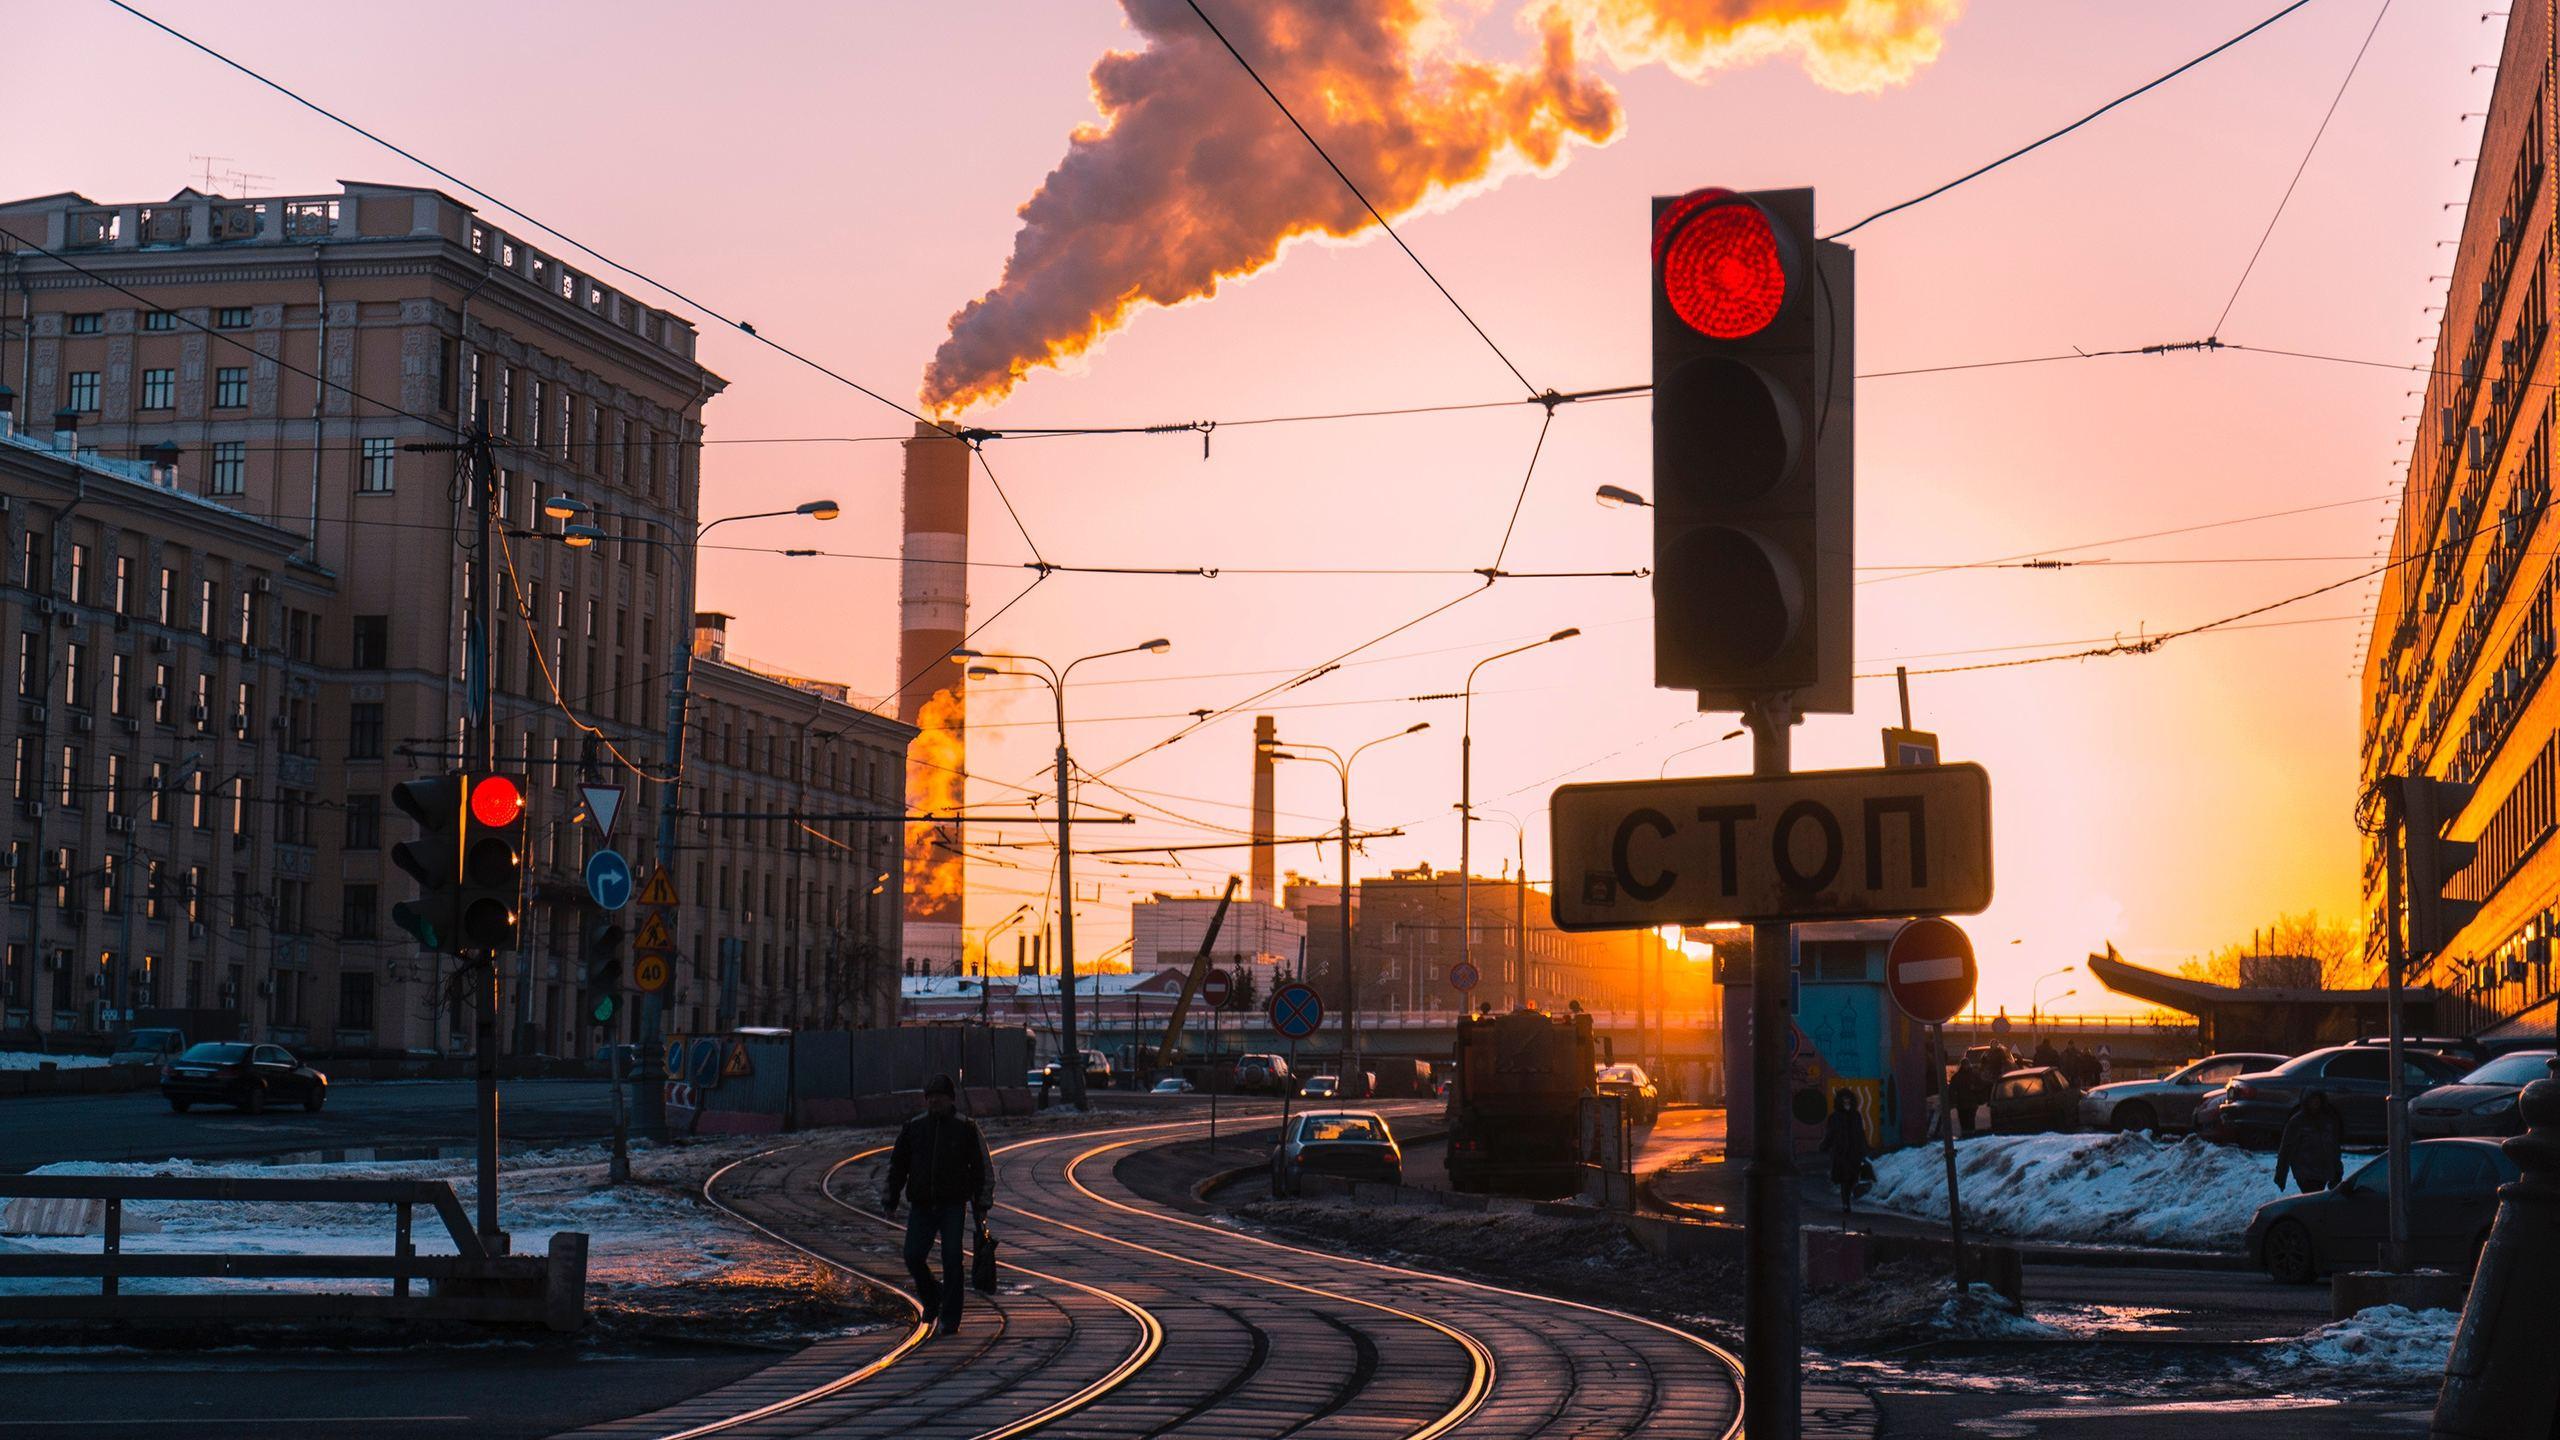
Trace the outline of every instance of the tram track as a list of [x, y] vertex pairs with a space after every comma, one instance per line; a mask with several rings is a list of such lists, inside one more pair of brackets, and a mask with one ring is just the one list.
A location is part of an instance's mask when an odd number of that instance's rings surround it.
[[805, 1146], [769, 1149], [722, 1167], [704, 1181], [704, 1202], [773, 1242], [897, 1299], [913, 1320], [894, 1330], [804, 1350], [802, 1373], [754, 1387], [744, 1381], [661, 1412], [581, 1433], [638, 1440], [697, 1440], [710, 1436], [879, 1436], [886, 1440], [1011, 1440], [1030, 1435], [1138, 1440], [1202, 1433], [1280, 1437], [1393, 1436], [1397, 1440], [1634, 1435], [1730, 1440], [1741, 1432], [1739, 1364], [1713, 1343], [1640, 1315], [1288, 1244], [1142, 1205], [1106, 1171], [1112, 1161], [1202, 1128], [1190, 1120], [1026, 1138], [998, 1147], [1004, 1271], [1024, 1282], [978, 1298], [960, 1336], [933, 1343], [894, 1246], [878, 1243], [904, 1226], [838, 1192], [888, 1151], [880, 1145], [830, 1159]]

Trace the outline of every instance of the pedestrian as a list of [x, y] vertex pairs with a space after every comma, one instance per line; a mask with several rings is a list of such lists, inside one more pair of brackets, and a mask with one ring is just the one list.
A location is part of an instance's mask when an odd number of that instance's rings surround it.
[[2060, 1066], [2064, 1075], [2074, 1087], [2085, 1090], [2092, 1087], [2094, 1082], [2087, 1069], [2090, 1057], [2073, 1041], [2068, 1041], [2060, 1054]]
[[2303, 1194], [2335, 1187], [2342, 1174], [2343, 1117], [2322, 1090], [2309, 1090], [2285, 1122], [2277, 1147], [2276, 1185], [2282, 1189], [2290, 1172]]
[[1980, 1073], [1975, 1064], [1968, 1061], [1958, 1063], [1948, 1083], [1947, 1096], [1956, 1124], [1956, 1135], [1968, 1138], [1976, 1132], [1978, 1111], [1985, 1098]]
[[1840, 1189], [1843, 1214], [1853, 1213], [1855, 1198], [1867, 1161], [1867, 1135], [1854, 1092], [1844, 1087], [1835, 1092], [1834, 1107], [1826, 1120], [1824, 1135], [1819, 1148], [1830, 1156], [1829, 1177]]
[[2033, 1062], [2037, 1067], [2060, 1068], [2061, 1056], [2053, 1047], [2049, 1036], [2040, 1038], [2033, 1053]]
[[[882, 1211], [893, 1218], [902, 1195], [911, 1205], [903, 1256], [914, 1280], [925, 1320], [933, 1321], [935, 1338], [955, 1334], [960, 1325], [966, 1284], [962, 1247], [964, 1210], [974, 1213], [974, 1232], [983, 1234], [992, 1198], [994, 1167], [983, 1133], [974, 1120], [956, 1113], [956, 1087], [948, 1074], [935, 1074], [923, 1085], [927, 1109], [904, 1124], [894, 1146], [882, 1198]], [[928, 1263], [937, 1237], [942, 1247], [942, 1274], [938, 1280]]]
[[1057, 1067], [1053, 1064], [1042, 1069], [1038, 1099], [1038, 1108], [1044, 1110], [1048, 1108], [1057, 1078]]
[[1996, 1041], [2006, 1042], [2011, 1033], [2012, 1025], [2003, 1005], [1998, 1011], [1992, 1024], [1992, 1033]]

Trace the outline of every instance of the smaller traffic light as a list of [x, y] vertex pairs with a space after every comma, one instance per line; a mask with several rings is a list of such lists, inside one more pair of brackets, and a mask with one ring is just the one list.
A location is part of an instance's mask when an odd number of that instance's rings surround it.
[[580, 1010], [590, 1024], [609, 1027], [620, 1010], [625, 930], [608, 915], [594, 915], [585, 924], [582, 947], [582, 973]]
[[456, 774], [447, 774], [402, 782], [392, 792], [393, 804], [419, 828], [417, 838], [394, 845], [392, 861], [417, 882], [419, 889], [416, 899], [394, 904], [392, 920], [426, 951], [455, 954], [460, 948], [459, 908], [461, 881], [463, 779]]
[[2402, 780], [2402, 825], [2405, 862], [2403, 874], [2407, 912], [2407, 959], [2413, 964], [2440, 954], [2482, 908], [2479, 901], [2454, 898], [2445, 892], [2469, 864], [2478, 842], [2450, 839], [2443, 833], [2459, 816], [2474, 791], [2474, 785], [2414, 775]]
[[464, 804], [460, 886], [456, 914], [462, 946], [482, 953], [515, 950], [518, 938], [518, 906], [524, 880], [525, 799], [517, 781], [502, 775], [470, 775], [463, 778], [468, 793]]

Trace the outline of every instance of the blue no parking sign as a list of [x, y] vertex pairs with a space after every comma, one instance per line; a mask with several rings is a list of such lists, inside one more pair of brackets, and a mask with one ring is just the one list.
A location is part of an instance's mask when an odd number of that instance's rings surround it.
[[1290, 1040], [1304, 1039], [1320, 1029], [1325, 1009], [1319, 997], [1312, 988], [1302, 983], [1293, 982], [1275, 989], [1269, 1008], [1270, 1021], [1275, 1032]]

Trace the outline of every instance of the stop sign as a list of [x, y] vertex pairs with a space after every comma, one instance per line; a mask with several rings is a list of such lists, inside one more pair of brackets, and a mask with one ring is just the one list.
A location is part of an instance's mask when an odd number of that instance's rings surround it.
[[1199, 990], [1199, 997], [1203, 1003], [1214, 1009], [1223, 1009], [1228, 1002], [1231, 991], [1231, 978], [1225, 969], [1212, 968], [1202, 980]]
[[1894, 1001], [1909, 1017], [1927, 1024], [1942, 1024], [1964, 1008], [1976, 992], [1977, 968], [1969, 937], [1952, 921], [1934, 917], [1911, 920], [1902, 926], [1888, 947], [1885, 981]]

